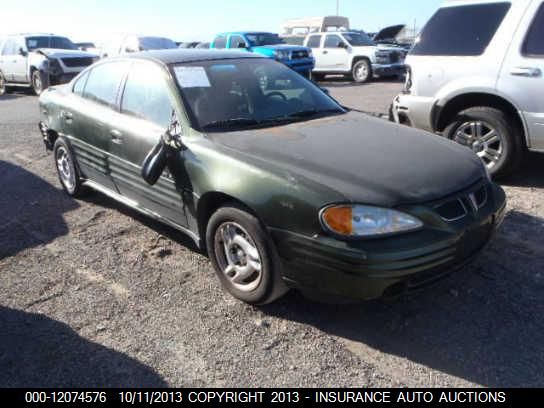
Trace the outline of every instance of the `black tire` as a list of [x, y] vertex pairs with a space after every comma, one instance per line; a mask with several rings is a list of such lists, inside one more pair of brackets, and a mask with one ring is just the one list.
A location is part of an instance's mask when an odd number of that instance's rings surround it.
[[[83, 197], [88, 191], [82, 183], [83, 183], [73, 152], [68, 143], [61, 138], [58, 138], [55, 142], [53, 149], [53, 154], [57, 171], [58, 177], [62, 187], [67, 194], [72, 197], [77, 198]], [[61, 155], [66, 158], [65, 167], [60, 165]], [[61, 167], [65, 170], [64, 171], [60, 169]]]
[[[280, 272], [281, 264], [274, 245], [271, 239], [257, 218], [251, 214], [243, 207], [235, 203], [231, 203], [217, 210], [209, 220], [206, 232], [206, 243], [209, 257], [220, 281], [224, 288], [234, 297], [246, 303], [254, 305], [261, 305], [271, 303], [287, 293], [288, 289], [282, 280]], [[225, 227], [233, 227], [233, 224], [241, 228], [235, 228], [237, 233], [245, 235], [247, 239], [258, 252], [260, 268], [260, 275], [249, 276], [249, 283], [243, 282], [244, 288], [240, 289], [236, 284], [229, 279], [223, 269], [228, 262], [226, 258], [226, 245], [222, 232]], [[232, 244], [229, 249], [236, 252], [236, 244]], [[243, 262], [240, 267], [244, 266]]]
[[9, 92], [9, 89], [7, 85], [6, 86], [6, 81], [5, 77], [1, 71], [0, 73], [0, 96], [1, 96]]
[[[444, 131], [444, 136], [452, 140], [471, 148], [479, 155], [493, 177], [498, 178], [504, 177], [517, 169], [522, 161], [524, 150], [523, 133], [508, 114], [496, 108], [486, 107], [481, 106], [469, 108], [459, 113], [453, 118]], [[493, 128], [497, 134], [499, 140], [492, 143], [484, 144], [481, 142], [471, 142], [470, 140], [465, 143], [464, 129], [472, 123], [480, 123], [483, 128], [480, 133], [484, 132], [489, 128]], [[490, 160], [485, 152], [489, 149], [493, 152], [497, 151], [501, 154], [493, 154], [492, 158], [499, 158], [495, 160]]]
[[324, 74], [312, 72], [311, 75], [311, 80], [315, 82], [319, 82], [324, 80], [325, 79], [325, 75]]
[[31, 78], [31, 83], [32, 89], [35, 95], [40, 96], [43, 91], [49, 87], [49, 79], [48, 75], [37, 69], [32, 71]]
[[358, 61], [353, 65], [352, 70], [352, 78], [354, 82], [359, 83], [365, 83], [370, 81], [373, 77], [372, 68], [369, 61], [367, 59], [363, 59]]

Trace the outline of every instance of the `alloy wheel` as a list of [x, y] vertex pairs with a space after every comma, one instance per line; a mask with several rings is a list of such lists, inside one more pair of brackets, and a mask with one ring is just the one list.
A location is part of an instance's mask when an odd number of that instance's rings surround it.
[[0, 96], [5, 94], [6, 92], [6, 88], [5, 79], [2, 73], [0, 73]]
[[32, 76], [32, 82], [33, 88], [36, 94], [36, 95], [40, 95], [42, 91], [42, 81], [40, 73], [37, 71], [36, 70]]
[[262, 269], [263, 267], [260, 254], [254, 241], [244, 228], [234, 222], [225, 222], [217, 228], [214, 239], [215, 252], [218, 260], [219, 267], [231, 285], [238, 290], [245, 292], [252, 292], [258, 287], [262, 279]]
[[361, 81], [365, 81], [368, 77], [369, 73], [369, 70], [367, 64], [363, 63], [359, 64], [355, 71], [355, 75], [357, 80]]
[[499, 163], [504, 153], [504, 138], [493, 126], [486, 122], [480, 120], [463, 123], [457, 130], [454, 135], [453, 140], [460, 144], [471, 148], [480, 158], [489, 170]]
[[70, 157], [68, 153], [65, 148], [62, 146], [57, 149], [56, 154], [56, 162], [58, 171], [61, 181], [68, 191], [73, 191], [74, 190], [76, 179], [75, 181], [74, 167]]

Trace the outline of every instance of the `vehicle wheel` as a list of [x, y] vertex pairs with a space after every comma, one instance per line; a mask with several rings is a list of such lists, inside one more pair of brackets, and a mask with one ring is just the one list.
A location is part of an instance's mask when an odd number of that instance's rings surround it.
[[372, 69], [368, 60], [364, 59], [357, 62], [353, 65], [352, 72], [352, 77], [354, 82], [359, 83], [364, 83], [369, 81], [372, 77]]
[[49, 85], [49, 83], [47, 75], [42, 72], [38, 70], [34, 70], [32, 73], [31, 82], [32, 88], [35, 94], [35, 95], [39, 96]]
[[6, 80], [2, 72], [0, 72], [0, 96], [1, 96], [9, 92], [9, 90], [7, 86], [6, 85]]
[[311, 80], [315, 82], [323, 81], [325, 79], [325, 75], [323, 74], [312, 72], [311, 75]]
[[60, 138], [56, 140], [53, 149], [56, 167], [60, 183], [67, 194], [73, 197], [78, 198], [84, 195], [86, 191], [82, 183], [72, 151], [66, 142]]
[[445, 129], [444, 135], [451, 140], [472, 149], [482, 160], [492, 176], [497, 177], [503, 177], [515, 169], [520, 163], [523, 156], [523, 144], [521, 132], [505, 112], [494, 108], [486, 107], [473, 107], [459, 113]]
[[280, 271], [280, 262], [273, 243], [258, 219], [236, 204], [231, 204], [221, 208], [213, 214], [208, 223], [206, 234], [206, 242], [210, 259], [223, 286], [232, 296], [249, 304], [260, 305], [270, 303], [284, 295], [288, 290], [281, 278]]

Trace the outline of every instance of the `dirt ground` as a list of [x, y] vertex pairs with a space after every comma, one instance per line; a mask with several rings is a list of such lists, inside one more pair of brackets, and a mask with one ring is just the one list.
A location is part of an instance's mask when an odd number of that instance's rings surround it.
[[[376, 301], [353, 305], [327, 305], [311, 302], [294, 291], [274, 305], [256, 308], [237, 302], [222, 291], [209, 262], [184, 236], [119, 205], [96, 192], [84, 200], [71, 200], [61, 192], [51, 156], [44, 151], [37, 126], [39, 116], [37, 98], [21, 92], [0, 97], [0, 356], [0, 386], [216, 386], [239, 387], [271, 386], [294, 387], [349, 386], [366, 387], [410, 386], [544, 386], [544, 156], [529, 155], [523, 169], [504, 184], [509, 200], [507, 219], [495, 240], [474, 263], [429, 291], [392, 301]], [[393, 96], [401, 89], [402, 83], [383, 81], [358, 86], [339, 80], [322, 83], [344, 105], [378, 113], [386, 111]]]

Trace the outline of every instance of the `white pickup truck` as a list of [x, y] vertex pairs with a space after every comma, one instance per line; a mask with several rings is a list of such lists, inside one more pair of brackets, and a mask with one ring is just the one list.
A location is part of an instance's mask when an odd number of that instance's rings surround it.
[[350, 75], [356, 83], [361, 83], [369, 81], [375, 76], [403, 76], [406, 70], [404, 60], [406, 52], [398, 47], [381, 46], [374, 43], [364, 32], [348, 31], [340, 31], [336, 32], [323, 32], [308, 34], [304, 41], [304, 45], [312, 49], [316, 64], [312, 75], [315, 80], [323, 79], [325, 75], [334, 74]]

